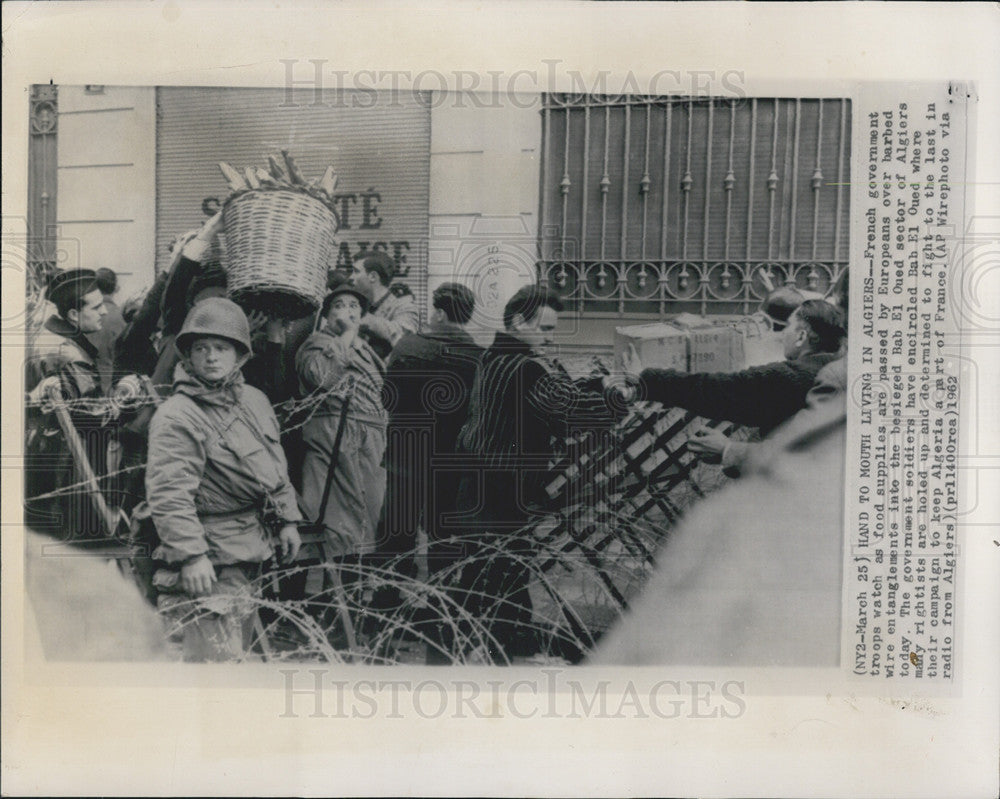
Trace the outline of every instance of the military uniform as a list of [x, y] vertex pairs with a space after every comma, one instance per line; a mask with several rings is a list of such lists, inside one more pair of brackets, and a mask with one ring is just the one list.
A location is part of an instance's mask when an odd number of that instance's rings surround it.
[[[185, 660], [230, 660], [240, 658], [246, 650], [259, 587], [255, 582], [265, 561], [273, 554], [269, 525], [280, 526], [301, 521], [294, 490], [290, 484], [275, 413], [263, 392], [245, 384], [238, 368], [220, 384], [208, 384], [191, 375], [181, 363], [176, 368], [173, 394], [159, 408], [151, 421], [146, 483], [148, 502], [161, 543], [153, 557], [177, 567], [206, 555], [217, 576], [211, 594], [192, 603], [166, 569], [154, 576], [154, 584], [163, 591], [158, 604], [182, 623]], [[233, 303], [220, 297], [203, 300], [191, 311], [178, 338], [179, 347], [198, 336], [213, 335], [233, 340], [249, 353], [249, 331], [244, 313]], [[226, 330], [227, 316], [240, 330]]]
[[204, 554], [217, 566], [242, 562], [261, 563], [274, 554], [268, 533], [261, 518], [265, 514], [281, 522], [298, 522], [301, 518], [280, 443], [280, 433], [274, 412], [263, 393], [245, 384], [238, 370], [222, 388], [209, 387], [189, 375], [182, 364], [177, 367], [173, 395], [156, 411], [150, 426], [150, 448], [146, 479], [148, 500], [162, 544], [155, 556], [169, 563], [180, 563]]

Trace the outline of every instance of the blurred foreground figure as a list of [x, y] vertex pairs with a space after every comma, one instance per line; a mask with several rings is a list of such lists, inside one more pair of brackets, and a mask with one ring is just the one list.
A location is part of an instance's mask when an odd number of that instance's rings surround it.
[[26, 530], [26, 564], [25, 577], [27, 600], [25, 619], [28, 658], [32, 656], [31, 643], [38, 643], [45, 659], [51, 661], [131, 661], [174, 660], [166, 648], [163, 624], [155, 611], [146, 604], [136, 589], [107, 559], [69, 551], [64, 545], [55, 553], [44, 550], [56, 544], [52, 538]]
[[669, 537], [657, 556], [657, 568], [627, 615], [602, 640], [589, 662], [593, 664], [649, 665], [838, 666], [839, 660], [846, 410], [845, 394], [838, 398], [804, 410], [775, 432], [770, 443], [747, 462], [743, 477], [695, 507]]

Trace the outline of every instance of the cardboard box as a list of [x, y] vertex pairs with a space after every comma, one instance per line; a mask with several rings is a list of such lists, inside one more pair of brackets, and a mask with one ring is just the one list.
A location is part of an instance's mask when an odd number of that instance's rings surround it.
[[745, 368], [745, 361], [743, 345], [744, 334], [730, 324], [718, 322], [689, 313], [682, 313], [671, 319], [671, 324], [685, 331], [688, 336], [688, 363], [690, 372], [734, 372]]
[[670, 324], [674, 327], [686, 330], [700, 329], [714, 326], [712, 320], [686, 312], [673, 316], [670, 320]]
[[691, 373], [708, 372], [724, 372], [729, 373], [739, 371], [745, 368], [744, 340], [742, 332], [730, 326], [713, 326], [689, 331], [689, 364]]
[[687, 333], [667, 323], [652, 323], [648, 324], [615, 328], [615, 368], [621, 371], [623, 364], [623, 355], [629, 343], [635, 346], [643, 367], [666, 368], [686, 372], [688, 368], [688, 348]]

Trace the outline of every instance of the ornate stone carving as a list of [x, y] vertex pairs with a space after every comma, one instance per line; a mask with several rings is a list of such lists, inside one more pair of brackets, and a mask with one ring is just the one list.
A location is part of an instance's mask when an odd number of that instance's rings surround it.
[[50, 84], [32, 86], [30, 122], [30, 128], [32, 135], [47, 135], [54, 134], [57, 129], [58, 112], [57, 97], [57, 87]]

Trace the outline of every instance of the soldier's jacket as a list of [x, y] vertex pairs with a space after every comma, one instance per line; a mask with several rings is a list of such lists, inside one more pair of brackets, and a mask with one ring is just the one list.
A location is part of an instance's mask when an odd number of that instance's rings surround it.
[[289, 478], [275, 413], [263, 392], [245, 384], [238, 370], [222, 388], [209, 388], [189, 375], [181, 363], [175, 370], [174, 394], [161, 405], [151, 421], [146, 480], [148, 502], [162, 543], [153, 556], [175, 564], [206, 553], [214, 565], [265, 561], [273, 552], [268, 530], [260, 517], [265, 510], [282, 523], [302, 520]]
[[362, 321], [362, 336], [382, 359], [386, 359], [394, 346], [405, 333], [416, 333], [419, 327], [419, 312], [411, 292], [403, 284], [393, 284], [386, 295], [371, 307]]

